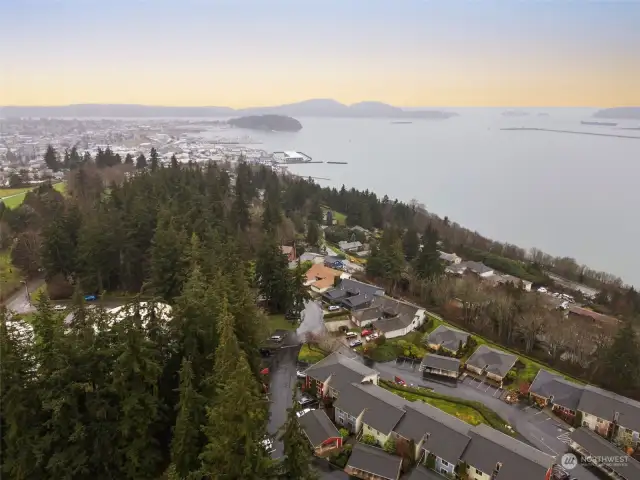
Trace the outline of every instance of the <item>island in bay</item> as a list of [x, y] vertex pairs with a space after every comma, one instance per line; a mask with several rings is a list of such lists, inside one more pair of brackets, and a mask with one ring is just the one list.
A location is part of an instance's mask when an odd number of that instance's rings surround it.
[[302, 124], [294, 118], [282, 115], [268, 114], [263, 115], [255, 115], [240, 117], [228, 120], [226, 123], [234, 127], [257, 130], [289, 132], [296, 132], [302, 129]]

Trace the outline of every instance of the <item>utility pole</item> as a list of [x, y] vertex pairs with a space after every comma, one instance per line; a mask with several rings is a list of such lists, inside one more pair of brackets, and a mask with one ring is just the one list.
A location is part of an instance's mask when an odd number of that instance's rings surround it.
[[29, 293], [27, 283], [25, 280], [21, 280], [21, 283], [24, 284], [25, 288], [25, 293], [27, 301], [28, 301], [30, 306], [32, 305], [31, 302]]

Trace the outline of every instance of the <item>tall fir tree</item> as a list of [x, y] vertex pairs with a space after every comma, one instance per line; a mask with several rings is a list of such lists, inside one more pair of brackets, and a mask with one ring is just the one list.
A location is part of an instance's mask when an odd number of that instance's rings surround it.
[[282, 462], [280, 466], [280, 476], [286, 479], [315, 480], [319, 478], [317, 474], [313, 469], [311, 465], [312, 455], [309, 447], [309, 443], [301, 429], [298, 419], [298, 415], [301, 410], [300, 404], [297, 400], [297, 393], [294, 386], [292, 398], [292, 407], [289, 408], [287, 418], [281, 429], [281, 433], [279, 438], [283, 443], [284, 449]]
[[603, 384], [607, 387], [616, 391], [629, 392], [633, 392], [640, 384], [640, 346], [635, 329], [630, 321], [625, 321], [621, 326], [615, 336], [612, 343], [606, 352], [603, 361], [603, 367], [601, 375]]
[[153, 146], [150, 152], [150, 158], [151, 170], [154, 171], [158, 169], [159, 165], [159, 158], [157, 150]]
[[136, 169], [143, 169], [147, 167], [147, 161], [145, 156], [142, 153], [137, 157], [136, 162]]
[[59, 159], [58, 158], [58, 154], [54, 147], [50, 144], [49, 144], [44, 155], [44, 162], [47, 167], [51, 170], [55, 172], [59, 171], [60, 167]]
[[134, 162], [134, 161], [133, 157], [131, 153], [127, 153], [125, 157], [124, 164], [133, 166]]

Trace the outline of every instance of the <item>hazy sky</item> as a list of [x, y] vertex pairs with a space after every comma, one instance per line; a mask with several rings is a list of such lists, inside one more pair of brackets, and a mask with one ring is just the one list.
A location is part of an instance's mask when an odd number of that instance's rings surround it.
[[312, 98], [333, 98], [348, 103], [366, 100], [377, 100], [403, 106], [611, 106], [640, 105], [640, 1], [540, 0], [461, 1], [383, 0], [0, 0], [0, 105], [42, 105], [76, 103], [137, 103], [163, 105], [226, 105], [236, 107], [277, 104]]

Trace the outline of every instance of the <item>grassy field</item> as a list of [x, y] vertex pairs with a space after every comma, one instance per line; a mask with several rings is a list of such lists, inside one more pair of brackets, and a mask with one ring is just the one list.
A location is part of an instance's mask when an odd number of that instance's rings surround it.
[[309, 346], [308, 344], [304, 344], [301, 348], [298, 356], [298, 360], [310, 364], [314, 364], [326, 357], [328, 355], [323, 351], [316, 347]]
[[412, 402], [425, 402], [465, 422], [475, 426], [484, 423], [488, 424], [483, 417], [478, 411], [471, 407], [454, 403], [446, 400], [425, 397], [420, 395], [399, 390], [394, 390], [394, 393]]
[[3, 296], [12, 294], [20, 285], [21, 275], [20, 270], [12, 266], [10, 252], [11, 251], [8, 250], [0, 252], [0, 299], [4, 299]]
[[270, 334], [277, 330], [283, 330], [292, 331], [297, 329], [297, 325], [288, 320], [286, 320], [282, 314], [276, 314], [267, 316], [267, 325], [269, 333]]
[[[0, 189], [0, 200], [9, 208], [16, 208], [21, 205], [25, 198], [27, 192], [31, 190], [36, 187], [29, 187], [31, 188], [11, 189]], [[54, 189], [62, 193], [64, 193], [66, 189], [66, 185], [63, 181], [58, 183], [54, 184]]]
[[[346, 221], [346, 215], [340, 212], [334, 211], [336, 210], [331, 210], [333, 215], [333, 219], [335, 220], [337, 225], [345, 225]], [[321, 206], [322, 210], [325, 215], [327, 211], [331, 209], [325, 206]]]

